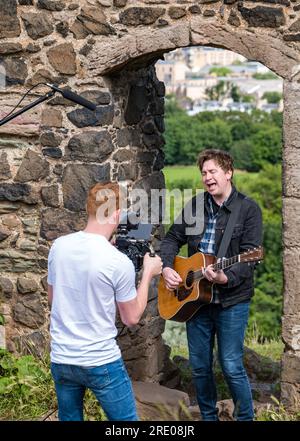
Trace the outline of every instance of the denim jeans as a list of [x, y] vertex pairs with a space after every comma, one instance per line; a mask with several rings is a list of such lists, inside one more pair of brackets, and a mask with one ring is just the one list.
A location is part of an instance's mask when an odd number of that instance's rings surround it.
[[95, 395], [106, 415], [109, 420], [128, 421], [134, 421], [138, 420], [132, 386], [126, 368], [121, 358], [116, 361], [95, 367], [85, 367], [73, 365], [51, 363], [51, 371], [55, 384], [56, 392], [58, 403], [58, 416], [60, 421], [83, 421], [83, 400], [86, 388], [89, 388]]
[[235, 407], [234, 416], [237, 420], [251, 421], [254, 416], [251, 389], [243, 363], [243, 349], [245, 332], [248, 320], [250, 301], [223, 308], [220, 304], [205, 305], [186, 323], [190, 362], [197, 393], [197, 399], [203, 420], [218, 420], [218, 414], [216, 406], [217, 394], [213, 371], [213, 349], [216, 334], [218, 349], [218, 357], [222, 371], [231, 393]]

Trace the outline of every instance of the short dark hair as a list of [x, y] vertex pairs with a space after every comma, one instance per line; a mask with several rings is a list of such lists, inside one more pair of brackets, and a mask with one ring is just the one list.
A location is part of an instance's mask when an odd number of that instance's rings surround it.
[[197, 161], [197, 165], [199, 168], [201, 172], [203, 167], [204, 162], [210, 160], [214, 160], [225, 172], [230, 171], [234, 172], [234, 160], [233, 158], [228, 152], [216, 149], [206, 149], [199, 154]]

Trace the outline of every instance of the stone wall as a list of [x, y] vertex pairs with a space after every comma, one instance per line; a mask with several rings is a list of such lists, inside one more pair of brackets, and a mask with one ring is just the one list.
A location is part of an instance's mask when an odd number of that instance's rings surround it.
[[[6, 345], [12, 350], [25, 350], [31, 340], [38, 347], [42, 347], [48, 339], [48, 325], [46, 291], [46, 270], [48, 250], [52, 240], [62, 234], [81, 228], [85, 221], [84, 204], [87, 188], [96, 181], [109, 178], [123, 180], [147, 190], [163, 187], [163, 108], [164, 86], [155, 77], [154, 62], [165, 53], [176, 48], [197, 45], [207, 45], [226, 48], [263, 63], [285, 79], [284, 152], [283, 200], [285, 297], [284, 306], [283, 333], [286, 349], [283, 361], [282, 395], [286, 405], [295, 406], [299, 400], [300, 389], [299, 320], [299, 284], [295, 275], [299, 257], [300, 236], [297, 221], [300, 211], [298, 152], [299, 148], [299, 86], [300, 2], [287, 0], [244, 1], [184, 0], [72, 0], [0, 0], [0, 67], [6, 71], [6, 87], [0, 90], [1, 116], [11, 111], [26, 90], [41, 82], [50, 82], [71, 88], [97, 104], [96, 113], [79, 107], [57, 95], [48, 102], [33, 109], [0, 128], [0, 259], [1, 313], [5, 316]], [[142, 323], [131, 331], [121, 330], [120, 344], [133, 377], [140, 380], [163, 381], [165, 351], [160, 337], [164, 324], [156, 312], [156, 292], [154, 285]], [[25, 103], [33, 101], [39, 93], [47, 91], [46, 86], [40, 85], [26, 97]]]

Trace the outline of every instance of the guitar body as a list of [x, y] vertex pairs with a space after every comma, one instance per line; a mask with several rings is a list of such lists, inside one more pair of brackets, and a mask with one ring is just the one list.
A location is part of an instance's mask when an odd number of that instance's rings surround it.
[[158, 288], [158, 308], [160, 316], [165, 319], [181, 322], [185, 322], [195, 314], [200, 307], [211, 302], [213, 297], [213, 284], [209, 282], [204, 278], [195, 281], [193, 275], [195, 272], [200, 271], [202, 267], [205, 267], [216, 262], [216, 257], [198, 252], [189, 258], [185, 258], [180, 256], [176, 256], [174, 262], [174, 270], [179, 274], [183, 281], [176, 290], [171, 291], [166, 288], [163, 276], [160, 277]]

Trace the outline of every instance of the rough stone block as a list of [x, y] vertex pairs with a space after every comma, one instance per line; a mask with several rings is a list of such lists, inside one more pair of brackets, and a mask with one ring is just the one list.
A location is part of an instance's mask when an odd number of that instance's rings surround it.
[[[291, 82], [286, 80], [284, 83], [284, 111], [283, 128], [284, 146], [283, 155], [284, 161], [287, 161], [287, 164], [296, 165], [295, 157], [299, 155], [300, 148], [299, 129], [299, 123], [300, 101], [300, 84], [296, 81]], [[295, 66], [295, 72], [293, 72], [294, 77], [299, 79], [298, 76], [300, 75], [296, 75], [298, 66]]]
[[[300, 351], [300, 314], [299, 301], [295, 306], [295, 310], [293, 314], [287, 314], [285, 313], [282, 319], [282, 338], [286, 345], [291, 349], [295, 351]], [[299, 308], [296, 310], [297, 306]]]
[[58, 147], [60, 144], [62, 140], [62, 137], [54, 133], [49, 131], [50, 132], [45, 132], [41, 135], [40, 140], [41, 145], [49, 147]]
[[187, 393], [177, 390], [167, 388], [158, 384], [138, 381], [133, 381], [133, 389], [136, 401], [138, 414], [141, 420], [156, 421], [179, 421], [184, 415], [184, 408], [188, 408], [190, 404], [190, 401]]
[[42, 211], [41, 232], [40, 231], [41, 237], [47, 240], [54, 240], [59, 237], [63, 235], [78, 231], [84, 228], [86, 224], [87, 217], [85, 213], [79, 213], [75, 214], [67, 210], [59, 209], [48, 208]]
[[4, 240], [8, 237], [9, 237], [11, 233], [9, 229], [5, 227], [3, 227], [0, 223], [0, 242]]
[[286, 407], [284, 408], [290, 409], [294, 412], [296, 411], [294, 410], [299, 410], [300, 394], [300, 384], [292, 384], [289, 382], [282, 382], [281, 385], [281, 403]]
[[[52, 147], [48, 147], [50, 148], [46, 148], [42, 149], [42, 152], [44, 156], [47, 156], [53, 158], [60, 159], [62, 156], [62, 151], [58, 148]], [[55, 171], [54, 172], [55, 174]]]
[[14, 286], [10, 279], [9, 279], [5, 277], [0, 277], [0, 298], [5, 299], [10, 299], [12, 296], [14, 288]]
[[300, 356], [288, 351], [283, 354], [282, 361], [282, 375], [281, 377], [283, 382], [297, 383], [300, 384]]
[[13, 308], [13, 316], [14, 320], [28, 327], [35, 329], [39, 327], [44, 324], [46, 316], [44, 309], [42, 304], [40, 295], [36, 294], [28, 294], [18, 300], [16, 304]]
[[104, 13], [101, 8], [92, 7], [86, 6], [81, 9], [81, 12], [78, 16], [73, 25], [70, 29], [74, 35], [76, 39], [81, 39], [86, 38], [89, 34], [96, 35], [109, 35], [115, 33], [114, 29], [109, 24]]
[[283, 254], [284, 280], [284, 305], [283, 309], [284, 313], [289, 316], [294, 314], [300, 311], [300, 279], [297, 277], [295, 277], [295, 269], [300, 267], [300, 254], [296, 246], [292, 248], [285, 248]]
[[6, 349], [6, 338], [5, 327], [4, 325], [0, 325], [0, 348], [2, 349]]
[[275, 9], [275, 8], [266, 7], [262, 6], [258, 6], [254, 8], [249, 9], [239, 5], [238, 8], [243, 18], [248, 22], [249, 26], [256, 27], [267, 27], [274, 28], [279, 27], [285, 24], [285, 17], [284, 12], [282, 8]]
[[61, 111], [51, 108], [46, 108], [43, 112], [42, 114], [41, 121], [42, 126], [52, 127], [61, 128], [63, 119]]
[[35, 40], [47, 36], [53, 32], [53, 26], [47, 14], [45, 13], [33, 13], [29, 12], [27, 13], [22, 13], [21, 17], [23, 21], [27, 32], [30, 37]]
[[171, 6], [168, 11], [169, 15], [172, 19], [179, 19], [185, 16], [186, 15], [186, 11], [184, 7], [181, 7]]
[[19, 168], [16, 176], [15, 181], [19, 182], [38, 181], [44, 178], [49, 175], [49, 163], [35, 152], [28, 149], [25, 155]]
[[114, 147], [112, 143], [110, 134], [106, 131], [89, 131], [75, 136], [71, 138], [65, 150], [65, 155], [64, 159], [69, 160], [81, 160], [91, 162], [101, 162], [107, 159], [114, 149]]
[[0, 38], [8, 38], [17, 37], [20, 35], [21, 29], [19, 21], [17, 14], [17, 4], [16, 0], [0, 0]]
[[131, 26], [146, 25], [152, 24], [160, 17], [165, 13], [165, 8], [145, 7], [130, 7], [120, 13], [120, 21], [122, 24]]
[[63, 74], [71, 75], [75, 74], [77, 70], [76, 61], [76, 53], [72, 44], [70, 43], [65, 43], [56, 46], [50, 49], [47, 53], [48, 58], [51, 65], [59, 72]]
[[9, 163], [7, 158], [7, 154], [6, 152], [2, 152], [0, 155], [0, 181], [3, 180], [5, 180], [11, 178], [12, 175], [11, 174]]
[[34, 257], [30, 256], [29, 253], [21, 253], [17, 251], [13, 250], [5, 251], [0, 250], [0, 271], [3, 272], [21, 273], [28, 272], [35, 272], [37, 269], [36, 261]]
[[294, 219], [300, 219], [300, 199], [288, 197], [283, 199], [283, 242], [285, 246], [292, 247], [300, 247], [300, 233], [298, 224]]
[[43, 202], [46, 206], [55, 207], [59, 207], [60, 204], [59, 199], [58, 189], [58, 185], [52, 185], [50, 186], [41, 188], [41, 195]]
[[114, 112], [114, 108], [110, 105], [105, 106], [98, 106], [95, 112], [85, 108], [81, 108], [73, 111], [67, 114], [68, 119], [77, 127], [80, 128], [92, 126], [104, 126], [109, 125], [113, 122]]
[[24, 84], [28, 74], [28, 71], [26, 63], [24, 59], [19, 57], [6, 57], [4, 58], [0, 57], [0, 65], [3, 65], [5, 72], [5, 77], [6, 85], [9, 86], [17, 84]]
[[8, 183], [0, 184], [0, 201], [8, 200], [13, 202], [17, 201], [21, 201], [30, 204], [36, 204], [38, 201], [38, 197], [36, 192], [27, 184], [22, 184], [16, 183], [12, 184]]
[[31, 278], [21, 276], [21, 277], [18, 278], [17, 283], [17, 289], [19, 293], [24, 294], [33, 293], [37, 291], [38, 287], [37, 283]]
[[75, 165], [71, 164], [66, 166], [63, 176], [63, 191], [64, 207], [72, 211], [84, 211], [85, 209], [87, 193], [90, 187], [98, 182], [110, 180], [110, 164], [107, 163], [103, 165]]
[[61, 11], [66, 7], [66, 3], [64, 1], [46, 0], [38, 0], [37, 7], [41, 9], [45, 9], [51, 11]]
[[0, 46], [0, 55], [5, 55], [14, 54], [22, 51], [23, 49], [21, 44], [19, 43], [5, 43]]

